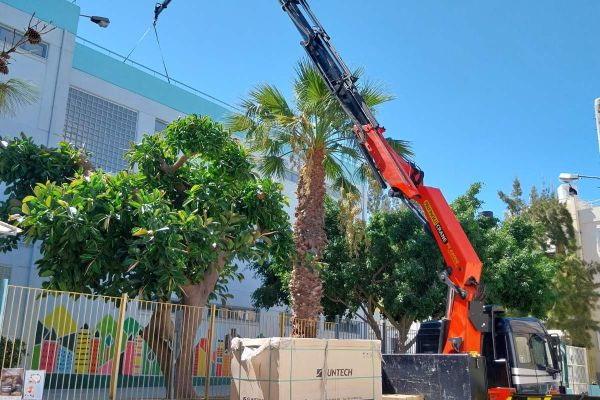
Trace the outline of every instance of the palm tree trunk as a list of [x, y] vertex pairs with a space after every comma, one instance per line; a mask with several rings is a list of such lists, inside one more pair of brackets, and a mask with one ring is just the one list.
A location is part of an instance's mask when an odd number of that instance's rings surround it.
[[295, 211], [294, 238], [296, 246], [296, 256], [293, 270], [289, 285], [292, 303], [292, 324], [294, 337], [312, 338], [316, 337], [319, 317], [322, 311], [321, 300], [323, 293], [322, 285], [317, 266], [318, 261], [320, 261], [325, 244], [324, 215], [325, 186], [324, 149], [316, 149], [310, 153], [301, 169], [296, 194], [299, 201]]

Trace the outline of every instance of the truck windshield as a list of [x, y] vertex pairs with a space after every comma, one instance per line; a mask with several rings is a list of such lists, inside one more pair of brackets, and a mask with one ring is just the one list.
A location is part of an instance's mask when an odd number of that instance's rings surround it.
[[531, 349], [533, 358], [533, 362], [537, 369], [545, 370], [549, 365], [549, 361], [548, 357], [549, 349], [547, 349], [547, 344], [543, 337], [536, 335], [532, 335], [530, 342], [531, 344]]
[[526, 336], [515, 336], [516, 349], [518, 360], [519, 366], [525, 366], [531, 364], [531, 354], [529, 346], [529, 338]]
[[542, 336], [535, 334], [530, 335], [521, 335], [515, 336], [515, 340], [516, 350], [519, 367], [526, 368], [532, 368], [546, 371], [548, 367], [552, 365], [549, 346], [546, 340]]

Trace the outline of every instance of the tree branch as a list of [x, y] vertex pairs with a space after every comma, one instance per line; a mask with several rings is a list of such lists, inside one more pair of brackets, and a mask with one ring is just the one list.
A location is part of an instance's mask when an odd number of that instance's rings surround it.
[[84, 177], [85, 176], [89, 176], [96, 171], [93, 165], [87, 156], [82, 150], [79, 154], [78, 166], [82, 168]]
[[179, 157], [179, 159], [172, 165], [168, 165], [165, 160], [162, 160], [160, 167], [160, 170], [165, 173], [169, 175], [173, 175], [188, 161], [190, 157], [186, 155], [183, 155]]

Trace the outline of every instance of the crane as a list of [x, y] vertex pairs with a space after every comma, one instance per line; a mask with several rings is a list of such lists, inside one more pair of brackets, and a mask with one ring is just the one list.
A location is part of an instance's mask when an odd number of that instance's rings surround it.
[[302, 36], [302, 45], [329, 88], [353, 123], [356, 141], [374, 175], [383, 188], [389, 187], [390, 195], [401, 199], [420, 220], [435, 239], [446, 265], [440, 275], [441, 279], [449, 287], [447, 307], [443, 330], [443, 354], [468, 352], [481, 354], [481, 331], [486, 329], [478, 316], [484, 312], [483, 304], [479, 300], [478, 293], [482, 264], [456, 217], [439, 189], [424, 184], [424, 172], [413, 162], [396, 153], [383, 136], [385, 129], [379, 123], [357, 89], [356, 80], [330, 41], [330, 37], [311, 10], [306, 0], [279, 0], [283, 9], [289, 16]]

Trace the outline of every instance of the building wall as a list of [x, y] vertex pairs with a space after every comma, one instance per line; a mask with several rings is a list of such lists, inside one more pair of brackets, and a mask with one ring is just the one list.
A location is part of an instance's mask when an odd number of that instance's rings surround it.
[[[43, 37], [44, 42], [50, 46], [47, 59], [28, 54], [14, 54], [9, 74], [6, 78], [19, 78], [29, 81], [37, 87], [39, 92], [39, 101], [21, 109], [16, 117], [3, 118], [0, 128], [0, 134], [14, 136], [23, 131], [40, 143], [47, 144], [51, 133], [59, 133], [63, 131], [66, 100], [68, 91], [69, 77], [73, 56], [75, 36], [71, 33], [58, 28]], [[0, 24], [11, 29], [15, 28], [21, 31], [28, 25], [31, 15], [0, 2]]]
[[[588, 262], [600, 262], [600, 207], [582, 200], [578, 195], [569, 193], [569, 184], [559, 185], [558, 192], [559, 201], [563, 202], [571, 214], [576, 235], [579, 256], [584, 260]], [[600, 332], [592, 332], [592, 347], [588, 353], [590, 359], [589, 361], [590, 375], [592, 380], [597, 380], [597, 373], [600, 373]], [[600, 321], [600, 304], [599, 302], [597, 308], [592, 311], [592, 318], [596, 321]], [[596, 280], [600, 283], [600, 276], [596, 276]]]

